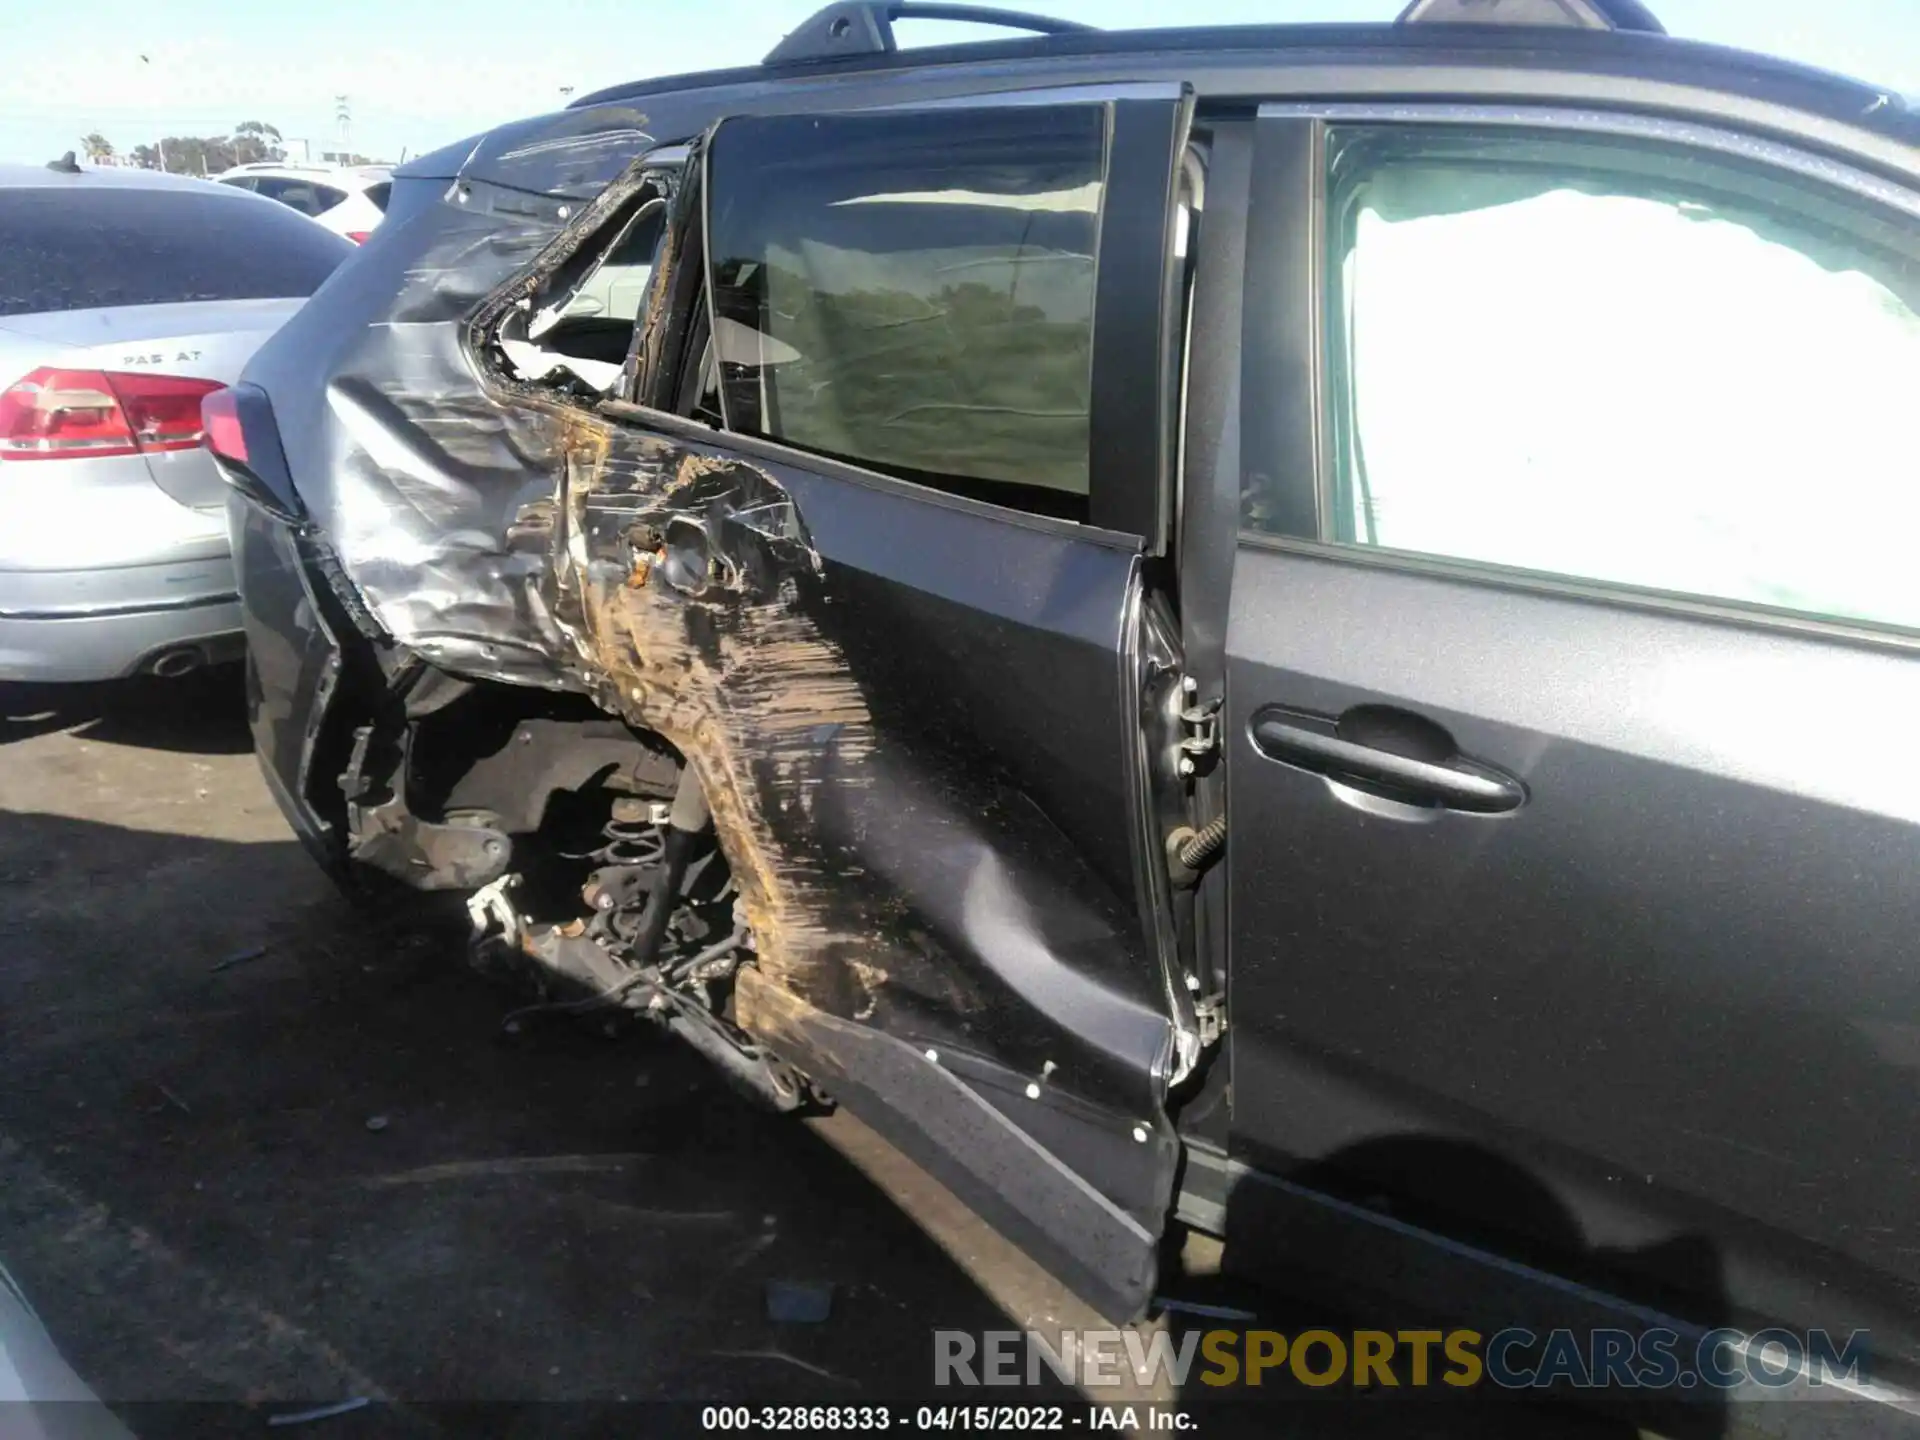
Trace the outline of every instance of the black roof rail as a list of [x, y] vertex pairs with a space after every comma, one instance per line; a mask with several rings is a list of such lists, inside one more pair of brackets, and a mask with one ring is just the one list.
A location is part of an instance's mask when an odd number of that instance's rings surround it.
[[1397, 19], [1400, 24], [1449, 24], [1514, 25], [1666, 34], [1665, 27], [1641, 0], [1412, 0]]
[[786, 36], [762, 61], [771, 66], [890, 54], [898, 49], [891, 25], [898, 19], [922, 19], [982, 24], [1049, 35], [1091, 32], [1099, 27], [1068, 20], [970, 4], [924, 0], [842, 0], [819, 10]]

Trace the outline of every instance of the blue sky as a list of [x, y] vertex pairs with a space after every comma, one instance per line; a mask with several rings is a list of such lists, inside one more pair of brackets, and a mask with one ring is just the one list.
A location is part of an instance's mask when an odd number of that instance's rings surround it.
[[[96, 129], [123, 150], [163, 134], [215, 134], [254, 118], [331, 148], [339, 138], [335, 96], [347, 95], [353, 148], [389, 159], [437, 147], [507, 119], [557, 108], [566, 85], [580, 92], [638, 77], [756, 61], [815, 6], [813, 0], [171, 0], [89, 0], [82, 20], [53, 22], [65, 39], [14, 55], [0, 93], [0, 159], [44, 162]], [[1651, 0], [1673, 33], [1778, 54], [1920, 95], [1920, 0]], [[1142, 0], [998, 0], [1024, 8], [1114, 27], [1150, 26], [1180, 15], [1228, 22], [1391, 19], [1402, 0], [1212, 0], [1195, 10]], [[953, 38], [951, 27], [902, 25], [902, 40]]]

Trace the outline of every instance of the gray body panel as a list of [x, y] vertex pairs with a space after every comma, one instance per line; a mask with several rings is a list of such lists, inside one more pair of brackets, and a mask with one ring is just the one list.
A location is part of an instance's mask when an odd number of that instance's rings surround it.
[[[1161, 1027], [1135, 866], [1158, 859], [1123, 802], [1129, 774], [1107, 705], [1139, 699], [1094, 671], [1139, 643], [1134, 601], [1104, 540], [646, 413], [591, 413], [532, 388], [492, 386], [474, 357], [474, 315], [513, 280], [565, 261], [649, 148], [691, 140], [726, 115], [851, 110], [1026, 88], [1186, 82], [1207, 105], [1300, 97], [1557, 105], [1713, 124], [1910, 188], [1920, 183], [1920, 124], [1894, 100], [1845, 82], [1678, 42], [1631, 37], [1299, 31], [1234, 44], [1194, 34], [993, 46], [958, 59], [639, 87], [498, 131], [401, 173], [382, 239], [254, 359], [246, 377], [270, 395], [298, 494], [380, 636], [466, 677], [585, 692], [685, 747], [705, 782], [738, 759], [779, 876], [801, 888], [806, 944], [750, 1025], [828, 1075], [851, 1070], [844, 1023], [882, 1013], [893, 1031], [859, 1089], [977, 1188], [1004, 1182], [1020, 1145], [947, 1113], [948, 1076], [905, 1076], [910, 1039], [1006, 1118], [1020, 1109], [1015, 1077], [1074, 1042], [1082, 1136], [1166, 1143]], [[1225, 693], [1224, 778], [1232, 829], [1212, 940], [1232, 950], [1224, 1146], [1305, 1186], [1359, 1186], [1352, 1206], [1665, 1301], [1689, 1316], [1873, 1326], [1896, 1358], [1916, 1359], [1909, 1100], [1916, 789], [1903, 742], [1920, 697], [1911, 650], [1891, 641], [1411, 573], [1263, 542], [1233, 545], [1225, 527], [1183, 553], [1236, 569], [1222, 667], [1201, 682]], [[678, 634], [629, 594], [613, 527], [654, 512], [710, 462], [759, 499], [770, 486], [817, 567], [801, 637], [834, 685], [819, 726], [776, 708], [751, 644], [720, 683], [732, 732], [698, 738], [644, 658]], [[1408, 817], [1255, 751], [1253, 711], [1274, 704], [1328, 716], [1369, 701], [1415, 710], [1526, 790], [1511, 814]], [[243, 552], [250, 619], [287, 639], [262, 665], [256, 735], [281, 800], [313, 836], [307, 752], [327, 702], [331, 639], [302, 624], [286, 534], [249, 518]], [[1284, 391], [1188, 398], [1228, 428], [1188, 446], [1223, 468], [1188, 473], [1184, 515], [1219, 518], [1262, 464], [1267, 430], [1307, 403], [1312, 359]], [[1082, 1145], [1047, 1143], [1099, 1198], [1078, 1253], [1057, 1209], [1034, 1227], [1075, 1277], [1137, 1244], [1156, 1191], [1113, 1145]], [[831, 948], [876, 918], [875, 894], [897, 901], [941, 947], [899, 956]], [[1483, 1173], [1423, 1172], [1434, 1140], [1499, 1161]], [[821, 835], [868, 873], [862, 885], [823, 883]], [[980, 894], [980, 876], [1013, 864], [1042, 898]], [[798, 773], [851, 812], [813, 811], [782, 785]], [[938, 992], [964, 980], [1008, 1002], [976, 1013]], [[1545, 1214], [1499, 1203], [1500, 1180], [1548, 1198]], [[1405, 1168], [1368, 1171], [1382, 1143], [1407, 1142]], [[1001, 1206], [1015, 1214], [1066, 1195], [1066, 1183]], [[1218, 315], [1203, 271], [1193, 313]], [[721, 638], [753, 638], [732, 610]]]
[[[1644, 112], [1493, 103], [1448, 105], [1310, 102], [1262, 107], [1248, 231], [1243, 392], [1235, 472], [1240, 515], [1225, 669], [1233, 1105], [1223, 1144], [1241, 1162], [1291, 1183], [1225, 1209], [1228, 1228], [1279, 1262], [1395, 1295], [1392, 1230], [1411, 1225], [1589, 1287], [1631, 1328], [1653, 1307], [1693, 1324], [1870, 1333], [1878, 1377], [1910, 1386], [1920, 1358], [1920, 1273], [1912, 1262], [1911, 1043], [1920, 1012], [1913, 966], [1920, 787], [1908, 737], [1920, 705], [1920, 644], [1912, 632], [1769, 606], [1375, 548], [1340, 537], [1346, 322], [1327, 135], [1318, 117], [1367, 122], [1427, 141], [1460, 124], [1537, 138], [1607, 134], [1682, 151], [1700, 174], [1729, 154], [1787, 194], [1867, 205], [1896, 234], [1909, 235], [1917, 188], [1856, 153], [1840, 164], [1807, 133], [1786, 138]], [[1336, 737], [1374, 758], [1435, 759], [1505, 794], [1488, 805], [1468, 787], [1406, 788], [1326, 761], [1313, 739]], [[1513, 1324], [1501, 1307], [1428, 1288], [1421, 1298], [1446, 1319]], [[1632, 436], [1634, 412], [1592, 402], [1593, 421]], [[1450, 495], [1432, 457], [1409, 447], [1408, 467]], [[1508, 1278], [1532, 1305], [1545, 1291], [1517, 1267]], [[1503, 392], [1489, 381], [1484, 424], [1499, 427]], [[1667, 517], [1614, 499], [1653, 534]], [[1521, 291], [1545, 306], [1552, 286]]]
[[[1672, 1279], [1674, 1243], [1695, 1245], [1745, 1312], [1897, 1340], [1920, 1301], [1909, 1214], [1915, 1165], [1910, 1083], [1920, 992], [1911, 961], [1920, 927], [1920, 771], [1861, 761], [1904, 752], [1920, 702], [1920, 654], [1570, 598], [1553, 598], [1244, 543], [1236, 569], [1227, 712], [1232, 780], [1236, 1130], [1245, 1153], [1275, 1168], [1369, 1169], [1364, 1147], [1449, 1138], [1550, 1177], [1582, 1243], [1643, 1280]], [[1400, 706], [1446, 728], [1464, 755], [1518, 777], [1529, 798], [1511, 814], [1405, 813], [1260, 753], [1251, 737], [1256, 712], [1273, 704], [1333, 717], [1364, 703]], [[1497, 1194], [1481, 1194], [1482, 1213], [1450, 1217], [1468, 1227], [1512, 1225], [1511, 1241], [1564, 1252], [1568, 1237], [1546, 1216], [1505, 1215]], [[1455, 1210], [1472, 1197], [1440, 1173], [1402, 1177], [1403, 1199]], [[1834, 696], [1848, 697], [1848, 742], [1824, 743]]]

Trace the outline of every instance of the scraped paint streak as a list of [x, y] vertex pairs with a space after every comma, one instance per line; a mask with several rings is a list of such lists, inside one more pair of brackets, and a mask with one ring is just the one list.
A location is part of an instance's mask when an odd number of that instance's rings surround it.
[[569, 629], [601, 703], [635, 725], [658, 733], [679, 749], [702, 783], [767, 979], [804, 993], [850, 981], [865, 993], [856, 1003], [870, 1012], [874, 988], [886, 978], [871, 937], [846, 934], [823, 919], [834, 912], [828, 859], [818, 848], [789, 838], [797, 827], [772, 823], [776, 813], [810, 814], [814, 793], [827, 782], [857, 785], [875, 740], [868, 706], [839, 646], [824, 635], [802, 599], [821, 563], [792, 501], [771, 474], [732, 457], [707, 454], [574, 411], [568, 414], [562, 524], [553, 542], [557, 617]]

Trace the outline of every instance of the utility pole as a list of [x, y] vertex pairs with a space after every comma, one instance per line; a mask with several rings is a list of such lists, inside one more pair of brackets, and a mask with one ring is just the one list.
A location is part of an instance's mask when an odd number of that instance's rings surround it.
[[341, 163], [346, 163], [351, 154], [350, 135], [350, 126], [351, 118], [349, 96], [344, 94], [335, 96], [336, 108], [336, 119], [339, 126], [341, 150]]
[[[168, 169], [164, 144], [164, 135], [156, 138], [156, 148], [162, 173], [167, 173]], [[142, 64], [151, 67], [151, 61], [147, 55], [141, 54], [138, 58]]]

